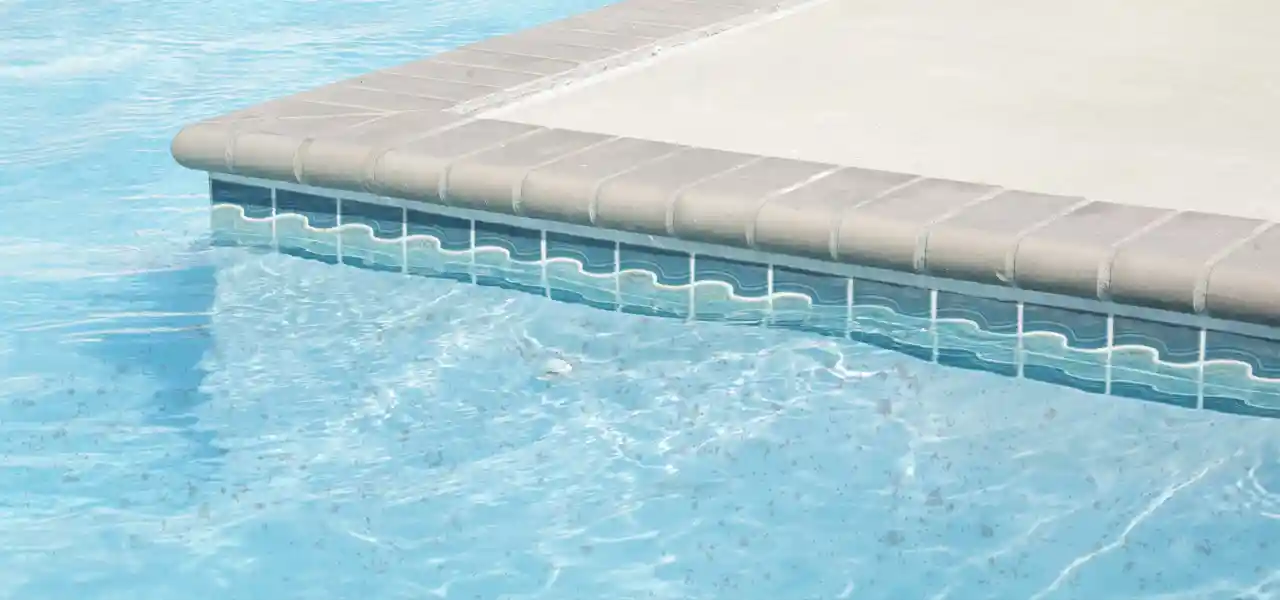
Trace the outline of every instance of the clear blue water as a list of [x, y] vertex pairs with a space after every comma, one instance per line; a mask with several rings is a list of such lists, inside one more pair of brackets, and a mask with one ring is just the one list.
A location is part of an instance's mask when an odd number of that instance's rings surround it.
[[[598, 5], [600, 0], [169, 2], [87, 0], [72, 4], [0, 0], [0, 529], [0, 598], [255, 599], [313, 598], [778, 599], [1280, 599], [1280, 422], [1188, 411], [926, 365], [872, 348], [789, 332], [657, 320], [602, 312], [506, 291], [350, 269], [233, 249], [208, 249], [206, 180], [171, 163], [167, 142], [182, 123]], [[567, 375], [544, 377], [546, 361], [559, 357], [574, 366]]]

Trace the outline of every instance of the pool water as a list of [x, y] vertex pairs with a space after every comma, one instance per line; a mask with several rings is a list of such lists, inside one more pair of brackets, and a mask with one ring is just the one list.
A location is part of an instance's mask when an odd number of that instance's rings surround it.
[[1280, 598], [1280, 422], [1181, 409], [938, 367], [851, 342], [757, 327], [686, 323], [605, 312], [498, 289], [352, 269], [239, 249], [208, 247], [207, 181], [170, 160], [166, 143], [182, 123], [593, 7], [602, 0], [499, 0], [159, 3], [96, 0], [64, 6], [0, 0], [0, 392], [0, 598], [257, 599], [309, 598], [592, 599], [1255, 599]]

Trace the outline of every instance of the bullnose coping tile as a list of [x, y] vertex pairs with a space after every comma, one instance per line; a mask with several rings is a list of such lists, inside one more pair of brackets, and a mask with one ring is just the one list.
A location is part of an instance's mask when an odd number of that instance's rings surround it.
[[1204, 306], [1202, 278], [1206, 268], [1224, 251], [1245, 240], [1266, 225], [1264, 221], [1198, 212], [1182, 212], [1120, 246], [1112, 259], [1109, 286], [1111, 298], [1117, 301], [1151, 306], [1189, 313], [1203, 312]]
[[[170, 143], [175, 161], [190, 169], [514, 215], [817, 260], [1012, 288], [1010, 294], [1046, 293], [1273, 326], [1280, 321], [1280, 230], [1273, 223], [1198, 212], [1181, 212], [1000, 188], [998, 183], [967, 182], [754, 155], [479, 118], [468, 114], [705, 37], [803, 2], [770, 0], [623, 0], [589, 12], [245, 108], [183, 127]], [[265, 210], [260, 201], [244, 204], [255, 216]]]
[[1263, 323], [1270, 325], [1280, 325], [1280, 266], [1280, 228], [1270, 224], [1265, 230], [1261, 231], [1208, 267], [1208, 272], [1205, 278], [1205, 303], [1208, 314], [1223, 318]]

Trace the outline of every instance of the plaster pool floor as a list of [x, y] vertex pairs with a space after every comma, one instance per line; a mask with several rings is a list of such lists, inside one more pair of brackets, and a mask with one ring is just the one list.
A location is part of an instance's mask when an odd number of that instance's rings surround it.
[[660, 54], [654, 58], [490, 111], [484, 117], [765, 155], [914, 173], [1115, 202], [1268, 219], [1280, 219], [1280, 110], [1280, 60], [1280, 37], [1273, 34], [1280, 7], [1260, 0], [1178, 1], [1158, 0], [1051, 2], [1047, 0], [959, 0], [941, 4], [924, 0], [828, 0], [806, 4], [745, 27]]

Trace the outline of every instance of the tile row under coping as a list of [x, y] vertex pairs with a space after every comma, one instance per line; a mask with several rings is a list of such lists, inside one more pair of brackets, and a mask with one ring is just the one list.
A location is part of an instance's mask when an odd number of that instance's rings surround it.
[[[449, 215], [444, 207], [412, 201], [384, 204], [386, 198], [313, 189], [275, 188], [216, 179], [211, 183], [215, 238], [239, 245], [271, 246], [294, 256], [376, 270], [440, 277], [517, 290], [606, 309], [646, 315], [776, 326], [851, 338], [942, 364], [1044, 381], [1089, 391], [1235, 413], [1280, 417], [1280, 341], [1132, 316], [1109, 314], [1104, 306], [1066, 308], [1044, 303], [1044, 299], [1009, 300], [934, 288], [942, 279], [922, 279], [922, 287], [880, 281], [870, 272], [839, 273], [737, 257], [702, 253], [676, 243], [657, 248], [601, 228], [577, 227], [578, 233], [556, 228], [558, 223], [468, 210]], [[722, 282], [726, 287], [699, 284]]]
[[1003, 189], [996, 186], [751, 155], [486, 119], [469, 120], [427, 135], [404, 126], [426, 116], [401, 114], [349, 128], [339, 137], [320, 137], [303, 144], [287, 165], [239, 174], [530, 217], [721, 244], [984, 283], [1001, 283], [1027, 289], [1270, 324], [1280, 322], [1280, 308], [1266, 274], [1276, 268], [1268, 257], [1280, 251], [1280, 232], [1262, 221], [1202, 213], [1155, 209]]
[[625, 0], [594, 11], [269, 102], [183, 128], [171, 144], [175, 159], [186, 168], [375, 194], [838, 261], [1266, 324], [1280, 324], [1280, 230], [1265, 222], [1211, 214], [1172, 211], [1045, 195], [988, 185], [750, 155], [468, 117], [456, 109], [565, 77], [578, 77], [618, 60], [721, 29], [797, 3], [768, 0]]

